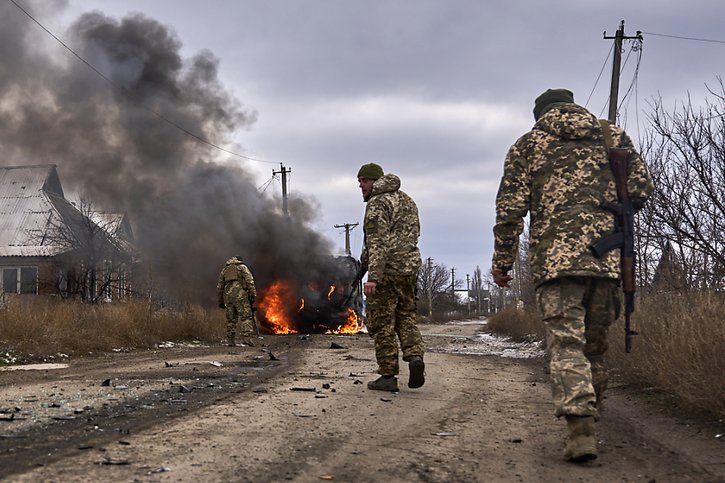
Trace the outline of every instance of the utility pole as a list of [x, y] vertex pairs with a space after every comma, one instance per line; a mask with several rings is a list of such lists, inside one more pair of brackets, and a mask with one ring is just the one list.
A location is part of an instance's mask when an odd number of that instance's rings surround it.
[[280, 165], [280, 171], [272, 170], [272, 176], [276, 176], [278, 174], [282, 174], [282, 189], [283, 209], [283, 213], [287, 216], [289, 216], [288, 207], [287, 181], [287, 174], [291, 173], [291, 169], [286, 169], [281, 162]]
[[429, 317], [432, 321], [432, 258], [428, 256], [427, 260], [428, 268], [427, 272], [428, 274], [427, 289], [428, 295]]
[[625, 36], [624, 31], [624, 20], [622, 20], [618, 29], [614, 37], [606, 36], [606, 30], [604, 33], [604, 39], [614, 39], [614, 53], [612, 71], [608, 118], [611, 123], [616, 124], [616, 119], [618, 104], [618, 99], [619, 83], [621, 63], [622, 43], [624, 39], [635, 39], [642, 40], [641, 31], [637, 31], [635, 36]]
[[468, 315], [470, 318], [471, 314], [470, 291], [470, 274], [466, 274], [467, 294], [467, 303]]
[[451, 284], [453, 301], [455, 304], [455, 273], [456, 269], [454, 268], [451, 269], [452, 279], [452, 286]]
[[350, 239], [350, 231], [360, 224], [359, 223], [349, 224], [348, 223], [341, 225], [334, 225], [335, 228], [345, 228], [345, 253], [349, 256], [351, 256]]

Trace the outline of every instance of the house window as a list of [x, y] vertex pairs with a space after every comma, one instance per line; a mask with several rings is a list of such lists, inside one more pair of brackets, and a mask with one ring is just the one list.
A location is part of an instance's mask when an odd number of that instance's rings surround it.
[[118, 299], [122, 299], [126, 298], [127, 283], [126, 276], [126, 269], [125, 265], [121, 265], [118, 270]]
[[3, 293], [18, 293], [18, 274], [16, 268], [4, 268], [3, 271]]
[[104, 301], [112, 301], [112, 262], [107, 260], [104, 263], [104, 270], [103, 291]]
[[95, 302], [98, 287], [96, 286], [97, 282], [97, 277], [95, 268], [87, 271], [86, 278], [86, 298], [88, 301]]
[[37, 294], [38, 282], [37, 267], [19, 267], [15, 268], [3, 268], [3, 293], [9, 293], [32, 294]]

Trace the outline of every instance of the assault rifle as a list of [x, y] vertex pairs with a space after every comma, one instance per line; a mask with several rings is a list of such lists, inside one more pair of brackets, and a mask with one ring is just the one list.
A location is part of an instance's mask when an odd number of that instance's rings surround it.
[[356, 292], [359, 289], [360, 283], [367, 272], [368, 268], [366, 264], [361, 264], [361, 265], [356, 274], [355, 277], [351, 283], [352, 288], [350, 292], [344, 301], [343, 306], [348, 306], [348, 305]]
[[627, 190], [628, 171], [631, 151], [625, 148], [609, 148], [609, 164], [614, 175], [617, 197], [617, 202], [603, 202], [599, 205], [615, 214], [615, 232], [592, 244], [590, 248], [596, 257], [601, 258], [607, 253], [616, 248], [620, 248], [620, 265], [624, 298], [625, 340], [625, 352], [630, 353], [632, 349], [632, 335], [637, 335], [637, 332], [632, 330], [630, 317], [634, 309], [635, 279], [635, 270], [636, 256], [634, 242], [634, 216], [635, 210]]

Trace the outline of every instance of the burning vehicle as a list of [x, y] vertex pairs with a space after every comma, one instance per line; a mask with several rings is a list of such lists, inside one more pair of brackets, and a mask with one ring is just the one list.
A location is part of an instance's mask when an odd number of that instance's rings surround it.
[[326, 257], [319, 264], [318, 271], [307, 280], [287, 279], [276, 280], [259, 292], [258, 299], [258, 320], [262, 328], [277, 334], [316, 333], [359, 333], [364, 325], [363, 321], [362, 284], [356, 277], [360, 269], [360, 262], [351, 256]]

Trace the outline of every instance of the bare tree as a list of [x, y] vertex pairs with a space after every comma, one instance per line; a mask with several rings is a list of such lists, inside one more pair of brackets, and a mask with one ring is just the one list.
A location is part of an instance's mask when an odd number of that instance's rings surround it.
[[645, 276], [651, 279], [654, 275], [655, 254], [662, 255], [668, 247], [679, 261], [689, 288], [725, 288], [725, 87], [719, 78], [718, 91], [709, 90], [715, 98], [714, 102], [707, 100], [705, 106], [695, 109], [690, 98], [672, 113], [665, 112], [661, 99], [653, 100], [653, 111], [650, 115], [651, 129], [644, 137], [641, 151], [648, 164], [656, 186], [655, 194], [642, 212], [642, 231], [647, 237], [640, 243]]
[[130, 241], [117, 236], [117, 220], [98, 215], [103, 212], [94, 211], [91, 203], [82, 198], [76, 207], [63, 199], [56, 204], [58, 211], [50, 211], [46, 226], [32, 235], [40, 245], [53, 247], [59, 254], [55, 257], [60, 273], [56, 285], [59, 294], [66, 299], [80, 296], [92, 303], [112, 297], [115, 288], [116, 296], [121, 292], [130, 290], [128, 283], [129, 270], [134, 258], [134, 249]]
[[[450, 270], [446, 265], [433, 262], [432, 259], [427, 259], [423, 264], [419, 272], [417, 286], [420, 300], [419, 307], [419, 311], [423, 314], [434, 316], [453, 310], [458, 306], [451, 290], [452, 283]], [[461, 285], [461, 280], [456, 280], [454, 286], [455, 289]]]
[[487, 290], [485, 290], [483, 285], [484, 281], [482, 269], [477, 264], [472, 277], [472, 285], [473, 283], [471, 294], [476, 305], [475, 309], [477, 314], [481, 314], [485, 311], [487, 314], [490, 310], [490, 296]]
[[512, 281], [511, 296], [525, 308], [534, 310], [536, 297], [533, 281], [533, 274], [529, 259], [529, 234], [528, 223], [525, 223], [524, 230], [519, 240], [517, 256], [512, 269]]

